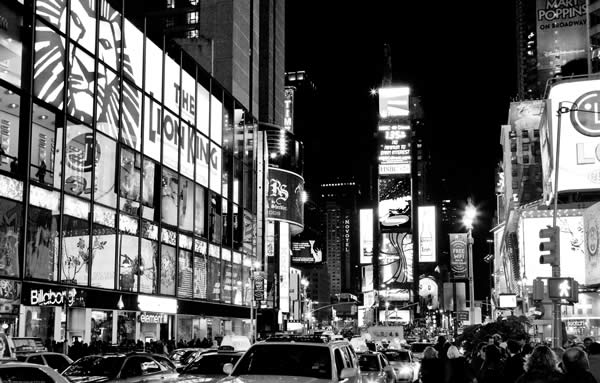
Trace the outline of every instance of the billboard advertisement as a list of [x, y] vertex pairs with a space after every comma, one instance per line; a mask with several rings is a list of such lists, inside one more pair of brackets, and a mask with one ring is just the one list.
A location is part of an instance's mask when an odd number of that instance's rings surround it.
[[398, 283], [413, 282], [413, 248], [412, 235], [407, 233], [382, 233], [381, 236], [379, 262], [379, 279], [382, 284]]
[[360, 262], [362, 264], [372, 264], [373, 248], [373, 239], [374, 235], [373, 230], [373, 209], [360, 209], [359, 216], [359, 223], [360, 231], [359, 235], [360, 247], [359, 246]]
[[[557, 224], [560, 228], [560, 239], [561, 275], [572, 277], [583, 285], [586, 277], [585, 258], [584, 227], [583, 210], [573, 210], [559, 210], [559, 217], [557, 217]], [[540, 277], [552, 277], [551, 264], [539, 264], [539, 258], [541, 254], [539, 247], [540, 240], [539, 235], [539, 231], [552, 225], [553, 218], [550, 214], [548, 217], [523, 217], [521, 224], [521, 232], [519, 236], [519, 246], [522, 250], [523, 270], [529, 280]], [[567, 212], [570, 216], [564, 216]]]
[[304, 218], [304, 211], [302, 199], [302, 194], [304, 186], [304, 179], [298, 174], [284, 170], [275, 168], [269, 168], [267, 199], [268, 208], [267, 215], [268, 219], [278, 220], [300, 226], [303, 226]]
[[412, 221], [412, 187], [410, 175], [403, 175], [403, 176], [379, 178], [378, 181], [379, 193], [379, 203], [378, 207], [380, 228], [381, 231], [407, 231], [411, 229]]
[[[541, 91], [545, 88], [548, 79], [561, 74], [562, 67], [567, 64], [573, 65], [579, 61], [583, 62], [584, 68], [587, 64], [588, 40], [586, 26], [587, 9], [586, 0], [571, 0], [567, 1], [553, 0], [537, 0], [536, 5], [537, 64], [538, 72], [538, 86]], [[567, 76], [571, 73], [563, 73]]]
[[378, 125], [379, 149], [378, 155], [379, 167], [379, 175], [405, 174], [410, 174], [411, 170], [411, 144], [412, 132], [409, 124], [387, 123]]
[[386, 87], [378, 89], [379, 99], [379, 113], [381, 118], [394, 117], [405, 117], [409, 116], [409, 103], [410, 87]]
[[455, 282], [455, 291], [452, 282], [443, 282], [443, 301], [445, 310], [454, 311], [454, 297], [456, 297], [456, 307], [457, 311], [462, 311], [467, 310], [466, 299], [466, 283], [462, 282]]
[[361, 289], [362, 292], [367, 292], [372, 291], [374, 290], [373, 277], [373, 265], [367, 265], [361, 267], [362, 274], [361, 277], [362, 284]]
[[418, 226], [419, 262], [436, 262], [437, 256], [436, 229], [436, 210], [435, 206], [418, 206]]
[[468, 256], [467, 237], [467, 233], [449, 233], [450, 243], [450, 259], [451, 271], [455, 279], [466, 279], [468, 276]]
[[[600, 144], [600, 120], [598, 116], [600, 108], [600, 80], [586, 80], [566, 81], [558, 83], [551, 88], [549, 93], [550, 105], [548, 115], [553, 117], [550, 128], [551, 134], [552, 157], [556, 163], [556, 144], [560, 139], [560, 152], [558, 168], [559, 174], [558, 185], [552, 190], [563, 191], [600, 190], [600, 152], [596, 149]], [[557, 113], [560, 107], [566, 108], [561, 114]], [[560, 138], [557, 131], [560, 121]], [[554, 184], [554, 174], [549, 180]], [[552, 166], [554, 170], [558, 167]]]
[[279, 274], [280, 278], [279, 289], [279, 307], [282, 312], [290, 312], [290, 299], [289, 295], [290, 283], [290, 277], [289, 273], [290, 263], [290, 240], [289, 225], [283, 222], [280, 226], [279, 251]]
[[597, 203], [584, 210], [584, 240], [585, 244], [584, 248], [585, 256], [585, 284], [589, 285], [600, 284], [600, 264], [599, 260], [600, 256], [598, 249], [600, 234], [600, 203]]
[[425, 310], [435, 310], [439, 309], [439, 289], [438, 285], [436, 281], [433, 277], [429, 276], [422, 276], [419, 281], [419, 302], [421, 306], [423, 312]]
[[291, 243], [291, 247], [292, 255], [291, 260], [292, 264], [314, 264], [322, 262], [322, 249], [320, 245], [316, 244], [316, 240], [304, 240], [302, 241], [295, 241]]
[[294, 103], [295, 87], [291, 87], [287, 86], [289, 87], [285, 87], [284, 109], [284, 128], [289, 131], [293, 133], [294, 129], [293, 130], [294, 114]]

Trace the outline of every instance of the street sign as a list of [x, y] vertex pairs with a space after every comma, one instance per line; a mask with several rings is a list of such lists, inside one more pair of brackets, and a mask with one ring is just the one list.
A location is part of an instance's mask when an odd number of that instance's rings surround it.
[[469, 321], [469, 311], [459, 311], [455, 314], [457, 314], [457, 320], [460, 321]]
[[257, 301], [261, 301], [265, 300], [265, 279], [262, 273], [255, 273], [254, 279], [253, 280], [254, 300]]

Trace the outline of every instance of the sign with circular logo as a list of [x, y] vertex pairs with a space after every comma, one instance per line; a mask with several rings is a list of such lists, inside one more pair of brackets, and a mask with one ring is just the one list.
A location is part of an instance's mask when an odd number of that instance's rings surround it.
[[595, 256], [597, 252], [598, 248], [599, 237], [598, 236], [598, 227], [594, 225], [591, 225], [588, 229], [586, 235], [585, 241], [590, 255]]
[[580, 96], [575, 102], [576, 107], [571, 109], [570, 118], [575, 129], [580, 133], [587, 136], [596, 137], [600, 136], [600, 91], [591, 91]]

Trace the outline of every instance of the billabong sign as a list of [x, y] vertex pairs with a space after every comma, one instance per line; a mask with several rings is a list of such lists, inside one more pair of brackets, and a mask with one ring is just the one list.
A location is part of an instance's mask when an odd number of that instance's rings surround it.
[[48, 291], [44, 291], [44, 289], [36, 289], [30, 291], [30, 302], [32, 306], [59, 306], [64, 305], [66, 300], [69, 307], [73, 305], [77, 292], [75, 289], [70, 290], [67, 297], [67, 291], [54, 291], [50, 288]]

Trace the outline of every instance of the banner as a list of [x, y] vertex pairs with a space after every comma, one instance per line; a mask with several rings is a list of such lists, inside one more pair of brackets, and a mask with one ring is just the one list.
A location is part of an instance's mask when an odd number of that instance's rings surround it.
[[372, 264], [373, 250], [373, 240], [374, 236], [373, 231], [373, 209], [360, 209], [359, 218], [359, 225], [360, 229], [359, 235], [360, 235], [359, 239], [360, 243], [359, 249], [360, 261], [361, 264]]
[[419, 229], [418, 233], [419, 255], [419, 262], [436, 262], [437, 254], [436, 229], [436, 210], [435, 206], [420, 206], [418, 209], [418, 225]]
[[413, 282], [413, 248], [412, 235], [405, 233], [382, 233], [381, 237], [379, 261], [379, 280], [381, 284]]
[[467, 233], [449, 233], [450, 241], [450, 257], [451, 271], [455, 279], [464, 279], [468, 278], [468, 256], [467, 237]]
[[410, 175], [402, 175], [402, 176], [379, 178], [378, 184], [379, 206], [378, 204], [380, 231], [409, 231], [412, 226], [412, 187]]
[[307, 240], [303, 241], [296, 241], [291, 243], [292, 258], [291, 259], [292, 264], [313, 264], [322, 262], [322, 250], [320, 246], [316, 244], [316, 240]]
[[269, 168], [269, 184], [267, 194], [268, 209], [267, 214], [268, 219], [283, 221], [296, 225], [303, 226], [304, 222], [304, 209], [302, 199], [302, 194], [304, 186], [304, 179], [298, 174], [283, 170], [274, 168]]
[[584, 216], [585, 268], [585, 285], [592, 285], [600, 283], [600, 264], [599, 260], [600, 256], [598, 249], [600, 234], [600, 203], [597, 203], [584, 210]]

